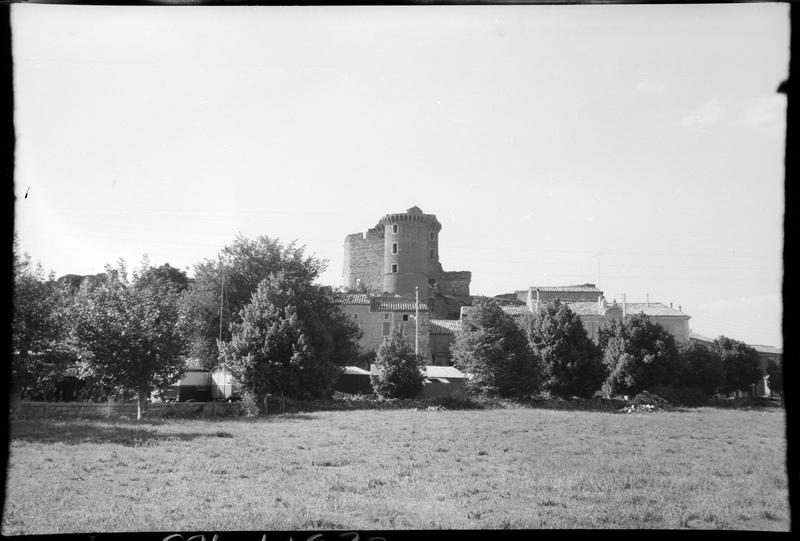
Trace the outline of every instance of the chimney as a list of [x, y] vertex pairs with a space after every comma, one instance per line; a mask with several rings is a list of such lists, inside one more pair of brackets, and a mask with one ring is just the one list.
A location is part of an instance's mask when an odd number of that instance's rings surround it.
[[602, 311], [603, 307], [603, 297], [602, 295], [598, 295], [598, 310]]
[[673, 304], [671, 301], [670, 303], [670, 307], [672, 310], [673, 306]]
[[678, 305], [678, 308], [679, 312], [683, 312], [682, 311], [681, 305]]
[[646, 305], [649, 306], [649, 293], [647, 293], [646, 296]]

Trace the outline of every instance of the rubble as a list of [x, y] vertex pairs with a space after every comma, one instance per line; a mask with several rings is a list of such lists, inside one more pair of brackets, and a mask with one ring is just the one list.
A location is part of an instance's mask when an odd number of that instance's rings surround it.
[[670, 402], [663, 398], [647, 391], [642, 391], [633, 398], [630, 404], [625, 406], [617, 411], [624, 413], [646, 413], [661, 412], [665, 410], [671, 409], [672, 405]]

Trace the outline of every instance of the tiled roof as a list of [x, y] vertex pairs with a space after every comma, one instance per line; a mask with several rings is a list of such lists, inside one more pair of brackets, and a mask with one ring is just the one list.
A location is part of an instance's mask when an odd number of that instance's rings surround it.
[[[529, 311], [527, 305], [506, 305], [500, 307], [503, 312], [514, 317], [518, 317], [530, 312]], [[471, 306], [461, 306], [461, 314], [462, 318], [466, 313], [470, 312], [475, 308]]]
[[430, 319], [430, 334], [435, 335], [451, 335], [461, 330], [461, 322], [458, 320], [438, 320]]
[[670, 307], [661, 303], [626, 303], [626, 310], [628, 314], [636, 314], [641, 313], [648, 316], [669, 317], [678, 317], [689, 318], [689, 315], [678, 310]]
[[[770, 354], [777, 355], [782, 355], [782, 349], [771, 346], [755, 344], [747, 344], [751, 347], [760, 353]], [[700, 342], [709, 343], [713, 343], [715, 339], [692, 332], [690, 334], [690, 340], [694, 340]]]
[[[629, 315], [641, 313], [651, 317], [674, 317], [691, 318], [688, 314], [679, 311], [661, 303], [654, 303], [626, 303], [626, 310]], [[564, 304], [568, 306], [574, 313], [580, 316], [602, 316], [598, 303], [593, 301], [560, 301]], [[529, 312], [527, 306], [501, 306], [503, 312], [517, 318]], [[467, 312], [471, 311], [473, 307], [462, 307], [462, 316]], [[623, 305], [617, 302], [617, 306], [621, 311]], [[607, 308], [614, 305], [608, 304]]]
[[506, 306], [500, 306], [503, 312], [513, 317], [517, 317], [522, 316], [530, 312], [527, 306], [523, 305], [519, 306], [520, 305], [508, 305]]
[[598, 289], [594, 284], [583, 284], [579, 285], [557, 286], [531, 286], [531, 289], [535, 291], [538, 290], [542, 292], [581, 292], [585, 293], [590, 292], [601, 294], [602, 290]]
[[[468, 375], [451, 366], [425, 366], [420, 369], [423, 375], [428, 378], [457, 379], [464, 379], [468, 377]], [[370, 374], [379, 374], [376, 364], [370, 364]]]
[[[370, 311], [378, 311], [385, 312], [389, 311], [414, 312], [416, 308], [415, 302], [393, 297], [376, 297], [371, 299]], [[418, 304], [420, 312], [427, 312], [428, 308], [426, 303], [421, 302]]]
[[335, 297], [337, 304], [350, 305], [370, 305], [370, 298], [368, 294], [340, 294]]
[[354, 375], [370, 375], [370, 372], [355, 366], [344, 366], [343, 369], [343, 374]]
[[782, 348], [776, 348], [771, 346], [759, 345], [749, 345], [752, 347], [758, 352], [761, 353], [778, 355], [782, 355]]
[[565, 304], [577, 315], [582, 316], [589, 316], [593, 315], [597, 316], [601, 316], [602, 314], [599, 309], [599, 306], [597, 302], [587, 301], [578, 301], [574, 302], [562, 302]]
[[698, 333], [691, 332], [690, 335], [690, 340], [694, 340], [699, 342], [703, 342], [710, 343], [714, 342], [714, 338], [712, 338], [697, 334]]
[[467, 378], [465, 374], [454, 367], [450, 366], [436, 366], [428, 365], [423, 368], [424, 377], [433, 378], [456, 379], [462, 379]]

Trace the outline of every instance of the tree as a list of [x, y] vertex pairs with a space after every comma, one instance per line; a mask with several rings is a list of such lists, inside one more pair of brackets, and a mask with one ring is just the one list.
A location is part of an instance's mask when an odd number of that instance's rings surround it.
[[175, 285], [163, 278], [137, 279], [145, 273], [135, 276], [133, 282], [129, 282], [123, 260], [116, 269], [108, 268], [108, 280], [92, 289], [83, 288], [76, 294], [72, 311], [74, 345], [81, 357], [81, 375], [94, 377], [103, 385], [138, 394], [137, 420], [142, 418], [150, 392], [155, 389], [164, 389], [179, 379], [183, 372], [188, 319], [179, 302], [179, 294]]
[[269, 276], [260, 282], [249, 303], [240, 311], [239, 319], [231, 325], [231, 341], [220, 343], [220, 358], [245, 389], [260, 399], [267, 393], [280, 393], [299, 398], [320, 398], [329, 396], [340, 370], [335, 361], [346, 362], [358, 353], [355, 341], [361, 331], [346, 318], [332, 296], [322, 293], [304, 277], [280, 272]]
[[752, 385], [758, 382], [762, 375], [759, 357], [757, 351], [743, 342], [721, 336], [713, 342], [712, 348], [716, 354], [720, 356], [725, 374], [725, 379], [722, 386], [722, 391], [726, 393], [745, 390], [749, 391]]
[[769, 386], [772, 392], [783, 393], [783, 370], [782, 365], [771, 359], [768, 362], [766, 371], [769, 377]]
[[691, 342], [680, 349], [680, 353], [683, 358], [683, 363], [686, 369], [681, 379], [682, 383], [688, 387], [700, 389], [708, 395], [714, 395], [725, 382], [725, 374], [720, 356], [713, 350], [701, 344]]
[[231, 340], [231, 325], [241, 322], [241, 309], [249, 303], [260, 282], [272, 274], [283, 272], [285, 276], [310, 285], [325, 268], [324, 262], [314, 256], [305, 256], [304, 247], [297, 246], [294, 242], [284, 245], [278, 240], [265, 236], [259, 236], [254, 241], [239, 235], [231, 245], [224, 247], [216, 259], [209, 259], [195, 266], [194, 280], [186, 294], [185, 301], [193, 322], [193, 328], [190, 347], [191, 355], [201, 360], [205, 367], [213, 367], [217, 362], [219, 354], [217, 339], [227, 342]]
[[604, 361], [608, 374], [603, 386], [604, 393], [633, 395], [653, 385], [670, 385], [676, 382], [682, 373], [681, 361], [673, 335], [658, 324], [653, 322], [643, 313], [627, 317], [623, 322], [612, 321], [604, 333], [603, 342], [605, 342]]
[[396, 328], [388, 338], [378, 347], [375, 364], [378, 374], [371, 374], [371, 383], [374, 390], [379, 396], [387, 398], [415, 398], [422, 390], [424, 377], [421, 371], [422, 362], [421, 357], [415, 354], [412, 347], [404, 337], [400, 329]]
[[602, 359], [602, 352], [588, 336], [578, 316], [567, 305], [556, 302], [543, 304], [536, 313], [526, 319], [527, 336], [532, 350], [539, 360], [542, 388], [558, 396], [568, 398], [574, 396], [591, 397], [595, 391], [599, 390], [606, 376]]
[[155, 280], [162, 280], [168, 283], [172, 284], [173, 288], [178, 292], [182, 292], [188, 289], [190, 281], [185, 272], [173, 267], [169, 263], [165, 263], [158, 267], [152, 267], [148, 265], [144, 265], [140, 276], [137, 277], [139, 286], [143, 286], [150, 283]]
[[63, 376], [67, 369], [74, 364], [76, 359], [70, 355], [66, 341], [67, 331], [65, 323], [69, 319], [64, 315], [69, 293], [51, 278], [46, 280], [41, 265], [34, 266], [28, 254], [19, 255], [15, 241], [13, 256], [13, 269], [12, 366], [11, 376], [13, 389], [12, 395], [15, 400], [37, 387], [53, 387]]
[[482, 394], [506, 396], [524, 396], [533, 392], [538, 386], [536, 359], [529, 347], [525, 334], [508, 314], [504, 313], [498, 303], [492, 300], [481, 300], [473, 305], [473, 309], [467, 312], [462, 319], [462, 329], [457, 335], [451, 349], [454, 365], [460, 370], [472, 376], [467, 385], [469, 390]]

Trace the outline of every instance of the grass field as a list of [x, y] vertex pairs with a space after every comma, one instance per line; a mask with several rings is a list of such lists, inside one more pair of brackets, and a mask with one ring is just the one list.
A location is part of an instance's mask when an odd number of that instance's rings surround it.
[[26, 420], [13, 424], [2, 534], [127, 531], [174, 531], [320, 529], [507, 528], [673, 528], [789, 530], [784, 411], [703, 409], [632, 415], [598, 412], [521, 409], [448, 411], [399, 410], [326, 412], [247, 419], [126, 421]]

